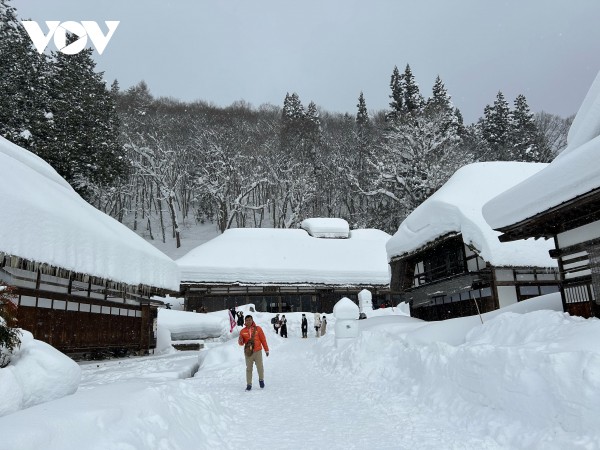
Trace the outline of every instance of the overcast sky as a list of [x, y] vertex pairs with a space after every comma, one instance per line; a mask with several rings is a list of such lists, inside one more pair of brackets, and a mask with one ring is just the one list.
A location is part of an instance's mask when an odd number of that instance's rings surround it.
[[103, 54], [94, 53], [98, 69], [104, 71], [109, 82], [117, 78], [123, 90], [145, 79], [155, 96], [168, 96], [184, 100], [200, 99], [222, 106], [242, 99], [256, 106], [265, 103], [282, 105], [286, 92], [297, 92], [305, 106], [312, 100], [326, 110], [355, 114], [358, 95], [363, 90], [369, 111], [388, 108], [390, 75], [396, 64], [402, 71], [409, 62], [423, 95], [429, 96], [436, 75], [440, 75], [466, 122], [474, 122], [501, 89], [511, 104], [519, 93], [525, 94], [533, 112], [542, 110], [565, 117], [575, 113], [600, 67], [600, 0], [187, 0], [171, 1], [137, 0], [11, 0], [21, 19], [72, 21], [91, 20], [99, 22], [105, 32], [104, 20], [117, 20], [121, 22]]

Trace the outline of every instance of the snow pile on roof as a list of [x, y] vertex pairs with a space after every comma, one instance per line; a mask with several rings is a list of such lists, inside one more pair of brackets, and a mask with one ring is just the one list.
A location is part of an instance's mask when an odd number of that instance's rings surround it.
[[346, 220], [338, 218], [312, 218], [306, 219], [301, 223], [301, 228], [307, 231], [312, 237], [323, 238], [348, 238], [350, 232], [349, 225]]
[[387, 233], [376, 229], [352, 230], [348, 239], [320, 239], [309, 236], [306, 231], [299, 229], [261, 229], [228, 229], [220, 236], [194, 249], [177, 261], [182, 273], [182, 282], [211, 283], [270, 284], [321, 284], [341, 286], [346, 285], [389, 285], [388, 265], [385, 250], [385, 244], [390, 237]]
[[491, 226], [496, 229], [515, 224], [596, 189], [600, 188], [600, 72], [588, 93], [570, 129], [568, 137], [568, 146], [548, 167], [532, 176], [513, 188], [499, 195], [484, 206], [484, 216]]
[[569, 152], [577, 148], [600, 135], [600, 72], [599, 72], [587, 93], [569, 130], [567, 138], [567, 148], [563, 152]]
[[0, 416], [41, 403], [60, 398], [73, 393], [78, 389], [81, 376], [81, 370], [75, 362], [51, 346], [41, 341], [35, 340], [30, 332], [22, 330], [21, 345], [15, 352], [10, 363], [7, 367], [0, 369]]
[[85, 202], [54, 169], [40, 158], [0, 137], [0, 166], [2, 170], [2, 182], [0, 186], [0, 209], [2, 216], [0, 223], [0, 252], [30, 260], [133, 285], [140, 284], [179, 291], [179, 275], [177, 266], [173, 261], [125, 226]]
[[548, 164], [509, 162], [486, 162], [471, 164], [461, 168], [434, 194], [413, 211], [402, 223], [397, 231], [387, 244], [387, 254], [390, 259], [416, 251], [438, 238], [450, 233], [462, 233], [463, 242], [473, 246], [484, 260], [495, 266], [556, 267], [556, 261], [550, 258], [548, 251], [554, 247], [551, 241], [529, 239], [514, 242], [500, 243], [497, 237], [500, 233], [493, 230], [483, 218], [482, 207], [487, 201], [502, 192], [543, 169]]

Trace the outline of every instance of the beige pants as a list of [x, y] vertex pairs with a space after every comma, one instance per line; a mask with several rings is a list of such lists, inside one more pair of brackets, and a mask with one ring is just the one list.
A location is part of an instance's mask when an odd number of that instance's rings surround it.
[[252, 379], [253, 365], [255, 362], [259, 377], [259, 380], [264, 380], [264, 371], [262, 355], [262, 350], [258, 351], [255, 351], [251, 357], [245, 356], [246, 366], [246, 379], [248, 385], [252, 385]]

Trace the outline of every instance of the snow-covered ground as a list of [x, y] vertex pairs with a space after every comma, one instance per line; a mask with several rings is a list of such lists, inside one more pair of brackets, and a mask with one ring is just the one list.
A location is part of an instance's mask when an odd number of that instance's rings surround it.
[[[199, 352], [172, 352], [156, 356], [80, 364], [82, 380], [77, 393], [0, 417], [0, 449], [185, 449], [272, 448], [399, 449], [600, 448], [600, 430], [597, 426], [600, 409], [600, 320], [571, 317], [561, 312], [560, 296], [555, 294], [521, 303], [483, 316], [483, 326], [478, 316], [428, 324], [403, 314], [396, 308], [376, 311], [366, 320], [359, 321], [360, 335], [349, 345], [337, 349], [334, 334], [335, 317], [328, 315], [328, 334], [317, 339], [309, 327], [309, 339], [300, 339], [300, 313], [287, 314], [289, 340], [274, 334], [268, 313], [253, 314], [264, 329], [272, 351], [265, 360], [266, 388], [245, 392], [244, 362], [241, 348], [236, 344], [238, 329], [210, 342]], [[216, 317], [227, 323], [227, 311], [212, 314], [211, 322]], [[308, 314], [310, 328], [314, 315]]]

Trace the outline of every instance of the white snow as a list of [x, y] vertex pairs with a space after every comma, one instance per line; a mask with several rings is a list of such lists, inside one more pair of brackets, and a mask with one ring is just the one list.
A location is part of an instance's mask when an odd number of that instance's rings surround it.
[[172, 340], [190, 340], [199, 339], [218, 338], [223, 335], [229, 330], [229, 320], [227, 311], [222, 311], [205, 314], [163, 309], [159, 309], [158, 314], [158, 322], [161, 327], [169, 330]]
[[597, 75], [583, 101], [569, 130], [567, 138], [567, 148], [560, 153], [570, 152], [600, 135], [600, 71]]
[[78, 365], [72, 360], [51, 346], [44, 342], [34, 339], [30, 332], [22, 330], [20, 347], [14, 353], [8, 366], [0, 370], [0, 416], [25, 408], [59, 398], [74, 393], [77, 389], [80, 381], [81, 371]]
[[485, 218], [494, 229], [500, 228], [518, 223], [596, 189], [600, 188], [600, 75], [599, 73], [590, 89], [569, 131], [568, 147], [551, 162], [546, 168], [526, 179], [519, 184], [490, 200], [483, 208]]
[[435, 193], [418, 207], [403, 221], [398, 230], [387, 243], [387, 254], [390, 259], [415, 251], [438, 238], [449, 233], [462, 233], [463, 242], [473, 246], [484, 260], [495, 266], [554, 267], [558, 264], [549, 256], [548, 251], [554, 248], [552, 241], [528, 239], [514, 242], [500, 243], [497, 237], [500, 233], [493, 230], [484, 219], [482, 212], [483, 205], [495, 196], [547, 167], [547, 164], [514, 162], [485, 162], [471, 164], [461, 168]]
[[303, 220], [300, 227], [308, 232], [311, 236], [321, 238], [348, 238], [350, 233], [349, 224], [344, 219], [336, 218], [312, 218]]
[[[79, 390], [71, 395], [0, 417], [0, 449], [194, 449], [268, 448], [274, 446], [283, 449], [309, 448], [436, 449], [503, 449], [507, 448], [588, 449], [600, 448], [600, 431], [596, 424], [600, 411], [600, 319], [582, 319], [562, 313], [559, 294], [552, 294], [483, 315], [484, 325], [475, 317], [428, 323], [399, 314], [398, 309], [386, 308], [381, 316], [357, 321], [361, 334], [342, 349], [335, 348], [335, 317], [328, 315], [328, 334], [318, 339], [309, 332], [309, 339], [300, 338], [300, 313], [286, 314], [290, 338], [276, 336], [269, 321], [273, 313], [253, 313], [257, 322], [265, 331], [271, 352], [265, 359], [266, 387], [245, 393], [244, 362], [241, 348], [237, 343], [237, 330], [199, 352], [174, 352], [167, 355], [81, 364], [82, 378]], [[209, 321], [210, 315], [196, 314]]]
[[0, 186], [0, 209], [2, 216], [0, 223], [0, 252], [74, 271], [134, 285], [140, 284], [179, 291], [179, 274], [177, 265], [169, 258], [128, 228], [86, 203], [53, 168], [40, 158], [0, 137], [0, 166], [2, 170], [2, 182]]
[[333, 314], [336, 320], [354, 320], [358, 319], [359, 315], [359, 309], [357, 305], [348, 298], [344, 297], [335, 304], [333, 310]]
[[29, 140], [32, 136], [31, 132], [28, 130], [24, 130], [19, 133], [19, 135], [20, 137], [26, 140]]
[[230, 229], [214, 239], [194, 249], [176, 261], [181, 270], [182, 282], [213, 283], [269, 284], [289, 283], [294, 284], [361, 285], [380, 286], [389, 284], [388, 264], [384, 245], [390, 237], [387, 233], [374, 229], [352, 230], [348, 239], [325, 239], [312, 237], [303, 229], [268, 229]]
[[358, 293], [359, 309], [360, 313], [364, 313], [368, 316], [373, 311], [372, 302], [372, 295], [370, 291], [363, 289]]

